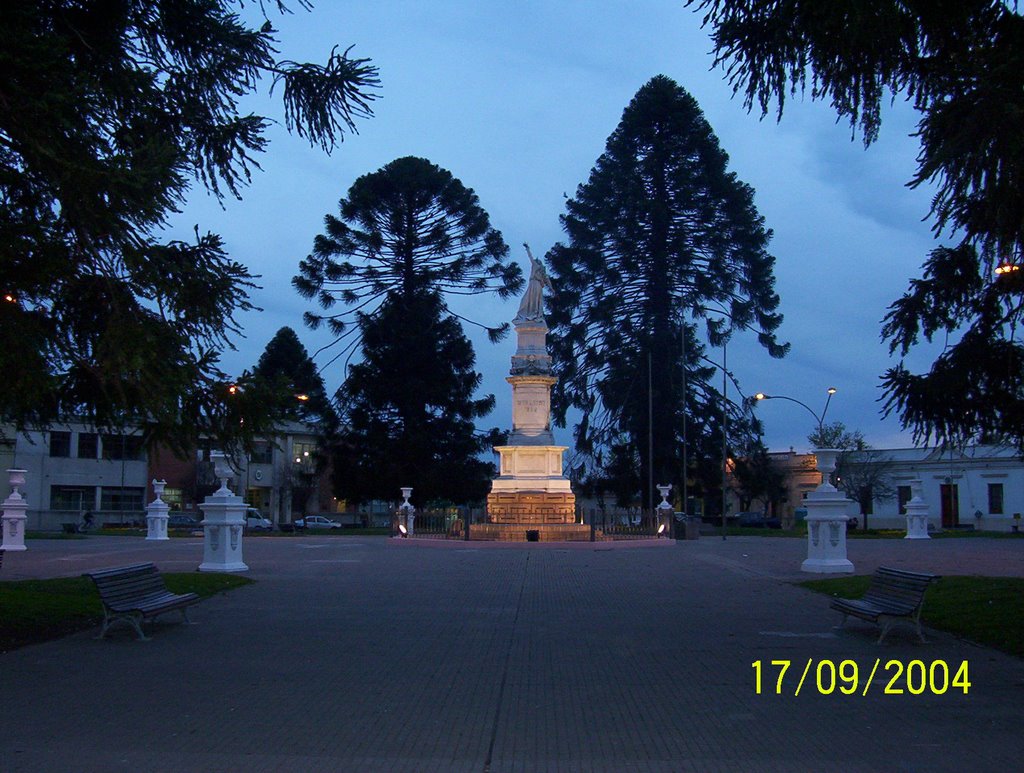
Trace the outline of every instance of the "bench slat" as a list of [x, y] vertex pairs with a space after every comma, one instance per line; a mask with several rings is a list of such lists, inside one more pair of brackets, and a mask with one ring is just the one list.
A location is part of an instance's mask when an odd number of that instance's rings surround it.
[[927, 588], [933, 582], [941, 578], [935, 575], [883, 567], [879, 567], [874, 574], [868, 589], [861, 599], [834, 599], [829, 607], [843, 613], [844, 619], [850, 615], [881, 625], [884, 618], [885, 623], [878, 641], [883, 640], [894, 618], [906, 618], [915, 623], [920, 638], [924, 641], [920, 626], [920, 614]]
[[162, 577], [153, 562], [122, 567], [117, 567], [84, 574], [92, 579], [99, 593], [105, 616], [103, 627], [99, 638], [103, 637], [111, 622], [122, 619], [134, 626], [141, 640], [145, 638], [139, 625], [140, 621], [152, 619], [166, 612], [180, 610], [187, 621], [186, 608], [202, 599], [196, 593], [176, 594], [169, 591]]

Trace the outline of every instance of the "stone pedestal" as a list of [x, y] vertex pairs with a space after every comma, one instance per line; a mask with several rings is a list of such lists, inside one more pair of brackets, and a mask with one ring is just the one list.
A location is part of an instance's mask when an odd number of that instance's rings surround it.
[[847, 557], [846, 530], [848, 518], [846, 511], [850, 502], [828, 480], [835, 467], [835, 461], [839, 451], [835, 449], [814, 449], [819, 470], [822, 474], [822, 484], [814, 491], [809, 493], [804, 503], [807, 511], [808, 543], [807, 557], [801, 565], [801, 571], [813, 573], [848, 573], [854, 571], [854, 567]]
[[662, 498], [656, 509], [657, 521], [658, 525], [657, 532], [659, 538], [664, 537], [674, 537], [673, 530], [674, 509], [667, 499], [672, 487], [670, 484], [660, 484], [656, 486]]
[[9, 469], [10, 483], [13, 492], [2, 502], [3, 514], [0, 518], [0, 528], [2, 528], [2, 550], [15, 552], [28, 550], [24, 544], [27, 504], [20, 492], [20, 487], [24, 485], [26, 471], [22, 469]]
[[169, 518], [168, 513], [169, 507], [162, 499], [162, 494], [166, 485], [166, 480], [153, 480], [152, 483], [156, 497], [147, 507], [147, 541], [161, 541], [169, 539], [167, 531]]
[[[550, 391], [556, 380], [551, 374], [551, 359], [546, 350], [547, 328], [542, 317], [536, 318], [517, 317], [513, 321], [517, 336], [517, 347], [507, 379], [513, 390], [513, 426], [507, 445], [494, 448], [499, 455], [499, 473], [487, 498], [487, 521], [492, 524], [515, 525], [572, 525], [575, 521], [575, 498], [568, 479], [563, 476], [563, 456], [568, 447], [555, 445], [550, 423]], [[518, 534], [518, 529], [490, 529], [501, 540], [505, 534]]]
[[243, 562], [243, 531], [245, 523], [246, 505], [242, 498], [232, 493], [226, 485], [231, 472], [222, 454], [216, 455], [214, 460], [217, 476], [221, 478], [221, 487], [199, 505], [205, 517], [202, 523], [204, 530], [204, 559], [198, 571], [239, 572], [248, 570], [248, 566]]
[[912, 498], [906, 505], [906, 514], [907, 532], [904, 539], [930, 539], [928, 528], [929, 508], [921, 496], [922, 483], [919, 478], [911, 482]]

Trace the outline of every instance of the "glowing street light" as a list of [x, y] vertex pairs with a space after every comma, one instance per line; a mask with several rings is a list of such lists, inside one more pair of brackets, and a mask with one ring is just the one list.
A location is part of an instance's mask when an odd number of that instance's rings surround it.
[[824, 423], [825, 416], [827, 412], [831, 398], [838, 390], [834, 387], [830, 387], [826, 390], [828, 396], [823, 410], [820, 416], [807, 405], [803, 402], [794, 398], [782, 395], [769, 395], [759, 392], [754, 396], [757, 401], [775, 399], [781, 399], [796, 403], [806, 409], [815, 419], [817, 423], [819, 432], [821, 431]]

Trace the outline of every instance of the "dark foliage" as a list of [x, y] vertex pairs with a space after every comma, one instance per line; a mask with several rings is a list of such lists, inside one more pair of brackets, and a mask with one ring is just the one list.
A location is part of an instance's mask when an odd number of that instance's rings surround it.
[[275, 412], [283, 418], [315, 424], [325, 430], [336, 429], [337, 420], [324, 386], [323, 380], [304, 346], [290, 327], [282, 327], [269, 342], [253, 371], [253, 379], [260, 382], [273, 394]]
[[472, 398], [482, 378], [473, 370], [475, 356], [458, 320], [445, 312], [439, 293], [419, 291], [407, 298], [396, 292], [389, 293], [375, 315], [359, 315], [363, 347], [363, 362], [353, 365], [338, 395], [343, 427], [334, 460], [336, 495], [349, 501], [397, 500], [400, 486], [413, 486], [415, 503], [421, 507], [431, 502], [448, 501], [459, 504], [484, 499], [495, 466], [477, 457], [501, 440], [495, 430], [485, 436], [476, 433], [473, 423], [493, 410], [494, 397]]
[[927, 373], [914, 375], [902, 364], [885, 373], [886, 411], [895, 411], [918, 438], [957, 443], [984, 438], [1010, 440], [1024, 448], [1024, 396], [1021, 391], [1024, 357], [1013, 336], [1024, 296], [1022, 281], [992, 276], [997, 265], [1022, 265], [1024, 252], [1024, 21], [1017, 3], [1003, 0], [858, 0], [849, 3], [826, 0], [692, 0], [713, 28], [717, 63], [723, 65], [736, 92], [743, 92], [748, 109], [757, 104], [764, 114], [776, 100], [780, 117], [786, 96], [809, 89], [812, 98], [829, 100], [837, 113], [861, 129], [866, 145], [878, 137], [884, 101], [906, 96], [920, 112], [918, 170], [909, 185], [932, 184], [937, 189], [932, 204], [935, 233], [960, 240], [955, 246], [935, 249], [924, 266], [924, 279], [912, 281], [910, 290], [890, 308], [882, 334], [905, 355], [921, 336], [948, 335], [949, 344]]
[[[404, 157], [357, 179], [339, 205], [339, 216], [325, 216], [325, 233], [315, 238], [313, 253], [300, 263], [300, 273], [292, 282], [305, 298], [315, 298], [323, 309], [331, 311], [340, 300], [343, 311], [321, 315], [307, 312], [305, 322], [315, 329], [325, 320], [342, 348], [336, 357], [347, 356], [358, 348], [361, 326], [353, 323], [357, 314], [377, 316], [385, 299], [395, 292], [408, 299], [422, 292], [438, 292], [439, 296], [493, 293], [504, 299], [518, 291], [523, 283], [520, 265], [508, 260], [509, 251], [500, 233], [491, 227], [489, 218], [474, 192], [445, 170], [423, 158]], [[497, 340], [508, 331], [508, 324], [488, 329], [492, 340]]]
[[[665, 76], [658, 76], [639, 89], [587, 180], [567, 203], [562, 221], [569, 243], [556, 245], [548, 254], [556, 293], [549, 303], [553, 354], [559, 382], [552, 397], [555, 417], [563, 426], [570, 407], [583, 412], [575, 431], [576, 448], [583, 459], [583, 476], [616, 491], [621, 502], [642, 491], [646, 502], [650, 466], [648, 394], [653, 404], [653, 472], [657, 482], [680, 481], [683, 411], [689, 416], [690, 475], [709, 473], [703, 460], [716, 457], [721, 475], [722, 395], [711, 383], [716, 365], [707, 357], [698, 323], [712, 346], [722, 346], [737, 329], [752, 329], [772, 356], [782, 356], [788, 347], [777, 342], [774, 333], [781, 321], [772, 270], [775, 259], [766, 251], [770, 234], [753, 205], [753, 190], [727, 171], [727, 157], [693, 97]], [[756, 427], [745, 406], [728, 403], [729, 433], [734, 440], [747, 437]], [[686, 406], [682, 402], [683, 334], [685, 338]]]
[[[261, 79], [282, 84], [288, 126], [311, 142], [330, 150], [369, 111], [377, 71], [368, 62], [333, 53], [326, 67], [277, 60], [272, 24], [248, 28], [232, 8], [243, 3], [196, 0], [86, 3], [60, 1], [12, 3], [5, 7], [0, 71], [0, 288], [7, 299], [0, 304], [0, 365], [8, 380], [0, 395], [0, 417], [20, 427], [42, 425], [72, 413], [104, 427], [143, 423], [150, 439], [162, 439], [180, 450], [195, 444], [200, 435], [217, 434], [227, 449], [265, 424], [257, 402], [223, 401], [228, 379], [218, 366], [219, 353], [238, 331], [234, 314], [252, 309], [253, 276], [225, 253], [219, 236], [197, 232], [194, 241], [160, 242], [158, 232], [197, 181], [218, 196], [240, 194], [266, 145], [267, 118], [241, 112], [239, 101], [258, 89]], [[243, 424], [239, 411], [255, 410]]]

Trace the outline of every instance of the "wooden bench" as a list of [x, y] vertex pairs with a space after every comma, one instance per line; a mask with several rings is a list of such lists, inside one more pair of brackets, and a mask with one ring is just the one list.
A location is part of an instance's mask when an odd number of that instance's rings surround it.
[[118, 621], [126, 621], [134, 628], [140, 640], [148, 640], [141, 630], [141, 623], [168, 612], [181, 610], [183, 621], [188, 624], [187, 607], [200, 601], [201, 597], [195, 593], [175, 594], [168, 591], [162, 577], [153, 563], [143, 563], [129, 566], [112, 568], [83, 574], [92, 579], [98, 589], [104, 612], [103, 628], [97, 638], [102, 639], [111, 625]]
[[936, 575], [883, 567], [879, 567], [873, 575], [869, 588], [861, 599], [834, 599], [830, 606], [844, 615], [839, 627], [845, 624], [847, 616], [851, 615], [876, 624], [882, 628], [878, 643], [882, 642], [894, 621], [903, 617], [914, 623], [921, 641], [925, 641], [921, 630], [920, 616], [927, 587], [940, 578]]

